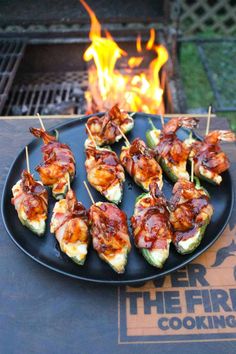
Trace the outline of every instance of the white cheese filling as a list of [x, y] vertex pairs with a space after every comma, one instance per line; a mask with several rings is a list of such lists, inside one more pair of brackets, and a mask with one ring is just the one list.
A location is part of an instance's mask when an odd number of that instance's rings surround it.
[[200, 231], [199, 229], [195, 236], [189, 238], [185, 240], [183, 240], [178, 243], [178, 247], [182, 249], [184, 251], [188, 251], [192, 250], [195, 246], [197, 243], [198, 245], [200, 235]]
[[200, 166], [199, 169], [200, 174], [205, 177], [212, 180], [217, 184], [220, 184], [222, 181], [222, 177], [220, 175], [213, 173], [210, 171], [206, 169], [202, 166]]
[[154, 141], [155, 145], [158, 145], [160, 141], [159, 136], [160, 138], [161, 130], [154, 130], [154, 129], [149, 132], [149, 133], [152, 140]]
[[117, 183], [117, 184], [111, 187], [106, 190], [105, 195], [108, 200], [112, 202], [119, 202], [121, 200], [122, 194], [122, 189], [119, 183]]
[[60, 245], [63, 252], [64, 252], [71, 258], [75, 257], [79, 260], [84, 259], [87, 254], [87, 245], [86, 243], [82, 243], [79, 241], [75, 242], [77, 243], [69, 243], [61, 242], [61, 245]]
[[149, 251], [150, 255], [150, 256], [153, 260], [153, 264], [154, 262], [157, 267], [162, 267], [164, 263], [167, 259], [169, 255], [169, 248], [171, 240], [166, 241], [168, 242], [167, 248], [163, 249], [153, 249]]

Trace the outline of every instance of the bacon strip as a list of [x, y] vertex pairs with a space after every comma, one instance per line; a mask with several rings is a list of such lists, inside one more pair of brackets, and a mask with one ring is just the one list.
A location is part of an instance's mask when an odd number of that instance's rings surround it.
[[52, 186], [54, 195], [60, 194], [60, 191], [63, 190], [68, 183], [68, 176], [69, 174], [71, 181], [74, 177], [75, 173], [75, 160], [72, 152], [68, 145], [57, 142], [55, 138], [44, 131], [42, 129], [30, 128], [30, 132], [35, 136], [43, 139], [45, 145], [42, 147], [43, 159], [43, 163], [34, 169], [40, 174], [40, 177], [44, 185], [48, 186]]
[[154, 180], [158, 185], [161, 190], [163, 184], [162, 179], [162, 170], [158, 163], [154, 158], [155, 154], [151, 149], [147, 148], [145, 142], [139, 138], [136, 138], [129, 147], [123, 147], [121, 152], [120, 159], [122, 164], [125, 168], [128, 173], [134, 178], [135, 182], [139, 185], [145, 190], [149, 191], [149, 186]]
[[183, 177], [187, 179], [190, 178], [186, 170], [186, 165], [189, 155], [190, 151], [190, 147], [186, 145], [178, 138], [176, 134], [177, 130], [181, 127], [193, 128], [197, 126], [198, 120], [194, 118], [186, 117], [179, 117], [169, 120], [165, 125], [161, 133], [159, 138], [159, 142], [155, 149], [159, 160], [161, 158], [165, 159], [165, 162], [175, 175], [179, 178]]
[[23, 170], [20, 181], [13, 187], [13, 197], [11, 200], [11, 202], [15, 207], [20, 217], [23, 217], [24, 220], [33, 221], [39, 221], [46, 220], [47, 216], [48, 200], [48, 195], [47, 191], [44, 187], [40, 182], [34, 180], [33, 176], [25, 170]]
[[138, 248], [145, 248], [149, 250], [156, 249], [166, 249], [168, 246], [172, 237], [172, 229], [169, 220], [169, 212], [167, 208], [167, 203], [164, 196], [157, 186], [154, 181], [150, 186], [150, 195], [147, 194], [147, 196], [142, 198], [137, 204], [135, 208], [135, 214], [131, 217], [131, 222], [134, 234], [135, 243]]
[[89, 118], [87, 122], [87, 125], [93, 136], [98, 146], [101, 146], [106, 144], [109, 145], [114, 143], [122, 138], [122, 136], [119, 131], [118, 126], [125, 134], [127, 131], [127, 126], [130, 125], [131, 128], [128, 129], [132, 129], [133, 123], [133, 118], [129, 116], [127, 112], [121, 112], [117, 104], [108, 111], [106, 112], [102, 118], [97, 116]]
[[[81, 232], [81, 228], [79, 227], [79, 223], [82, 219], [88, 230], [88, 214], [83, 204], [77, 201], [74, 191], [70, 190], [66, 193], [66, 198], [58, 202], [59, 204], [54, 208], [54, 212], [51, 224], [51, 232], [55, 232], [57, 237], [57, 233], [63, 226], [63, 235], [60, 235], [60, 241], [71, 242], [81, 241], [82, 242], [88, 242], [88, 232]], [[61, 207], [59, 212], [57, 212], [57, 206]], [[61, 211], [63, 208], [63, 212]]]
[[170, 221], [174, 229], [174, 242], [177, 243], [182, 240], [186, 240], [194, 235], [196, 229], [201, 227], [208, 223], [213, 213], [213, 208], [209, 202], [209, 197], [206, 193], [204, 189], [201, 188], [197, 189], [193, 182], [188, 181], [184, 179], [179, 179], [175, 185], [173, 189], [173, 195], [170, 201], [169, 205], [171, 210], [170, 217]]
[[201, 142], [197, 141], [192, 144], [191, 150], [191, 154], [194, 159], [194, 169], [195, 175], [201, 177], [201, 174], [204, 174], [204, 170], [207, 177], [207, 171], [209, 174], [209, 179], [213, 180], [219, 175], [225, 171], [230, 167], [230, 163], [228, 158], [226, 154], [221, 150], [220, 144], [210, 144], [205, 141]]
[[96, 203], [90, 207], [89, 216], [91, 227], [90, 231], [92, 236], [94, 249], [100, 254], [103, 254], [108, 257], [113, 257], [123, 249], [127, 248], [129, 251], [131, 247], [128, 233], [127, 218], [125, 213], [112, 203]]
[[86, 160], [85, 165], [87, 173], [87, 177], [90, 184], [106, 197], [107, 197], [107, 191], [118, 184], [121, 189], [125, 178], [124, 170], [115, 152], [111, 150], [107, 149], [103, 149], [92, 146], [94, 145], [89, 145], [86, 149]]

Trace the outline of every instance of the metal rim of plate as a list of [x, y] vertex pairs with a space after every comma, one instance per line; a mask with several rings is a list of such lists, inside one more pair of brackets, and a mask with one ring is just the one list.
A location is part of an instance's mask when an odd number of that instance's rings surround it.
[[[59, 269], [44, 262], [39, 259], [33, 254], [27, 251], [23, 246], [19, 244], [14, 236], [8, 227], [5, 215], [6, 211], [4, 208], [4, 205], [6, 201], [7, 193], [7, 188], [8, 180], [12, 172], [12, 170], [16, 162], [21, 155], [24, 154], [24, 149], [22, 149], [12, 163], [7, 176], [5, 182], [2, 195], [1, 207], [1, 211], [3, 223], [7, 232], [11, 239], [17, 246], [17, 247], [32, 259], [43, 266], [56, 272], [79, 280], [86, 281], [94, 283], [109, 284], [114, 285], [125, 285], [142, 283], [162, 277], [171, 273], [185, 266], [203, 253], [210, 247], [211, 247], [220, 236], [223, 232], [227, 225], [233, 210], [234, 202], [234, 191], [231, 176], [229, 171], [226, 172], [228, 175], [230, 182], [230, 196], [231, 201], [230, 205], [228, 209], [228, 213], [227, 217], [223, 222], [221, 229], [207, 245], [202, 249], [196, 251], [187, 258], [187, 260], [183, 260], [181, 263], [174, 267], [166, 270], [158, 274], [153, 275], [136, 279], [128, 280], [120, 279], [116, 280], [110, 279], [112, 280], [107, 279], [105, 280], [90, 278], [78, 275], [72, 274], [66, 271]], [[93, 116], [101, 116], [105, 114], [103, 113], [87, 115], [76, 120], [71, 120], [68, 122], [57, 125], [54, 129], [49, 129], [49, 132], [52, 132], [56, 129], [62, 129], [82, 122]], [[160, 116], [147, 114], [142, 113], [144, 117], [158, 118]], [[34, 143], [38, 139], [32, 139], [28, 146]], [[199, 140], [201, 140], [201, 137], [194, 133], [194, 136]], [[185, 130], [184, 127], [180, 129]], [[136, 113], [136, 114], [142, 114], [140, 113]], [[144, 192], [141, 191], [140, 194]]]

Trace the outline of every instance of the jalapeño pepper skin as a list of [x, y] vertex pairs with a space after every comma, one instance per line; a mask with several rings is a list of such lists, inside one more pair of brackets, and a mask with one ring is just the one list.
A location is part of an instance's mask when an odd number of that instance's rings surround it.
[[50, 232], [55, 234], [55, 236], [59, 244], [61, 251], [67, 255], [72, 261], [79, 265], [83, 265], [85, 261], [87, 254], [89, 241], [88, 222], [88, 214], [85, 208], [82, 203], [78, 202], [75, 194], [71, 189], [66, 193], [66, 198], [62, 199], [55, 203], [52, 217], [50, 225]]
[[145, 193], [136, 198], [134, 213], [131, 219], [135, 242], [136, 245], [147, 262], [151, 265], [157, 268], [162, 268], [169, 255], [169, 246], [172, 238], [172, 234], [169, 222], [169, 214], [163, 196], [160, 192], [158, 197], [153, 194], [153, 187], [150, 186], [151, 192], [149, 193]]
[[154, 182], [158, 183], [159, 189], [161, 189], [163, 185], [162, 169], [155, 158], [155, 152], [146, 146], [146, 144], [141, 138], [136, 138], [131, 144], [127, 146], [123, 146], [121, 150], [120, 159], [121, 163], [125, 169], [134, 180], [136, 184], [140, 186], [144, 191], [149, 191], [150, 183]]
[[192, 139], [191, 134], [189, 138], [185, 140], [184, 144], [190, 148], [189, 158], [194, 160], [194, 171], [195, 175], [211, 184], [216, 185], [220, 185], [222, 181], [222, 173], [229, 169], [230, 165], [230, 162], [228, 157], [221, 148], [220, 143], [221, 141], [230, 142], [236, 142], [236, 136], [233, 132], [225, 130], [215, 130], [207, 134], [201, 142], [194, 139]]
[[105, 202], [97, 202], [90, 207], [89, 213], [90, 235], [91, 233], [94, 248], [97, 252], [99, 257], [109, 265], [116, 273], [120, 274], [125, 272], [125, 267], [127, 263], [128, 257], [131, 247], [128, 230], [127, 219], [126, 214], [115, 205], [116, 204]]
[[189, 254], [195, 251], [196, 249], [200, 244], [204, 235], [205, 231], [207, 227], [210, 222], [210, 218], [208, 218], [203, 225], [195, 230], [195, 232], [191, 238], [191, 242], [192, 240], [191, 244], [190, 242], [187, 249], [183, 248], [180, 243], [174, 241], [174, 244], [178, 253], [183, 254], [181, 255]]
[[177, 138], [174, 132], [167, 134], [156, 128], [151, 120], [149, 121], [153, 129], [147, 131], [146, 134], [147, 145], [151, 148], [155, 150], [156, 154], [156, 158], [166, 175], [174, 183], [181, 177], [189, 179], [188, 171], [187, 173], [186, 168], [186, 164], [188, 153], [189, 148], [184, 146], [182, 142]]
[[125, 173], [123, 168], [115, 152], [108, 146], [103, 147], [103, 148], [95, 146], [87, 139], [85, 143], [85, 149], [86, 157], [85, 166], [89, 183], [98, 191], [110, 202], [117, 204], [121, 202], [123, 194], [123, 186], [125, 179]]
[[178, 253], [183, 254], [189, 254], [196, 250], [200, 243], [204, 235], [207, 226], [210, 222], [213, 212], [213, 208], [209, 202], [209, 194], [200, 184], [199, 179], [195, 177], [196, 185], [192, 182], [183, 179], [178, 181], [173, 188], [173, 195], [169, 204], [170, 212], [170, 219], [174, 232], [173, 242]]

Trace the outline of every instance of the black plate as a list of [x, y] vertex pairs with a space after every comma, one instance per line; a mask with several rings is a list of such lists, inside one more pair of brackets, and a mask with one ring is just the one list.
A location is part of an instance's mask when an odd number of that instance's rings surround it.
[[[229, 172], [224, 173], [222, 185], [218, 187], [203, 183], [211, 195], [211, 202], [214, 207], [214, 213], [211, 222], [206, 231], [204, 238], [196, 251], [189, 255], [179, 255], [172, 244], [169, 257], [163, 268], [159, 270], [149, 265], [139, 253], [133, 243], [125, 273], [121, 275], [116, 274], [107, 264], [100, 260], [97, 254], [90, 245], [89, 251], [85, 265], [81, 267], [73, 263], [65, 254], [61, 253], [55, 238], [49, 231], [49, 222], [55, 201], [50, 196], [49, 207], [49, 215], [46, 235], [40, 239], [21, 225], [13, 205], [11, 205], [11, 187], [19, 180], [22, 169], [26, 168], [24, 149], [17, 157], [10, 169], [4, 188], [2, 202], [2, 214], [4, 223], [9, 235], [19, 248], [37, 262], [56, 271], [75, 278], [95, 282], [119, 284], [126, 284], [145, 281], [165, 275], [185, 265], [198, 256], [214, 243], [223, 231], [230, 216], [233, 204], [233, 191], [231, 178]], [[83, 184], [83, 180], [87, 180], [84, 166], [85, 158], [83, 146], [86, 136], [84, 125], [88, 117], [64, 124], [58, 127], [60, 141], [69, 144], [75, 155], [77, 167], [77, 175], [72, 185], [80, 201], [88, 208], [91, 203]], [[132, 216], [135, 200], [143, 191], [134, 183], [130, 177], [126, 176], [123, 200], [119, 207], [127, 213], [128, 219]], [[145, 133], [149, 126], [147, 118], [151, 115], [136, 113], [135, 118], [135, 127], [129, 135], [130, 142], [136, 137], [145, 138]], [[35, 139], [29, 145], [30, 165], [35, 166], [41, 162], [41, 141]], [[170, 197], [173, 185], [169, 180], [165, 178], [163, 190], [167, 198]], [[177, 134], [182, 140], [188, 137], [189, 132], [181, 128]], [[95, 201], [106, 200], [91, 187]], [[119, 154], [123, 141], [113, 146], [114, 150]], [[160, 120], [158, 116], [152, 116], [154, 123], [160, 128]]]

